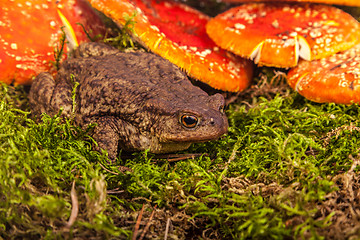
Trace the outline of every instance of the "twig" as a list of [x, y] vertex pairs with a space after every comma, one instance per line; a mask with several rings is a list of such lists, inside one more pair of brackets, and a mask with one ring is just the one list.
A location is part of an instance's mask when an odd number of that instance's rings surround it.
[[169, 229], [170, 227], [171, 220], [169, 217], [167, 220], [166, 227], [165, 231], [164, 240], [167, 240], [168, 236]]
[[188, 159], [195, 159], [193, 158], [198, 157], [202, 155], [203, 154], [192, 154], [190, 155], [185, 156], [174, 158], [169, 159], [171, 158], [166, 159], [169, 161], [167, 162], [173, 162], [180, 161]]
[[145, 233], [146, 234], [148, 230], [151, 225], [151, 222], [155, 213], [156, 207], [157, 206], [155, 206], [152, 212], [146, 225], [139, 239], [140, 240], [141, 240], [145, 237]]
[[[167, 161], [172, 162], [189, 159], [192, 159], [196, 157], [204, 156], [208, 156], [208, 154], [206, 153], [191, 153], [187, 154], [156, 154], [154, 157], [154, 161], [156, 161], [159, 159], [167, 159]], [[130, 155], [126, 155], [126, 153], [124, 153], [121, 155], [121, 159], [126, 160], [130, 159], [134, 159], [134, 156]]]
[[136, 240], [136, 239], [138, 232], [142, 217], [145, 206], [145, 204], [143, 204], [142, 209], [141, 209], [135, 225], [133, 233], [132, 240]]
[[106, 171], [115, 175], [119, 175], [120, 174], [112, 171], [111, 171], [108, 169], [103, 165], [99, 162], [98, 164], [102, 167], [100, 168], [102, 168]]
[[74, 179], [72, 186], [71, 192], [72, 208], [71, 214], [67, 223], [65, 227], [65, 228], [69, 229], [74, 223], [77, 217], [79, 209], [78, 200], [76, 193], [75, 186], [75, 181]]
[[168, 154], [156, 155], [156, 159], [167, 159], [168, 162], [172, 162], [184, 160], [188, 159], [192, 159], [196, 157], [205, 156], [207, 156], [207, 154], [201, 153], [193, 153], [191, 154]]
[[[127, 171], [131, 172], [134, 171], [130, 168], [122, 166], [118, 166], [119, 171], [123, 173], [125, 173]], [[108, 169], [103, 165], [100, 163], [98, 164], [106, 171], [110, 173], [115, 175], [119, 175], [119, 173], [114, 172]]]
[[123, 190], [119, 190], [119, 188], [114, 188], [116, 189], [108, 190], [107, 189], [107, 194], [117, 194], [122, 193], [125, 191]]
[[357, 159], [355, 158], [351, 155], [349, 155], [349, 157], [353, 162], [349, 170], [348, 169], [348, 174], [353, 174], [356, 167], [360, 165], [360, 159]]
[[231, 162], [235, 160], [236, 156], [237, 153], [239, 148], [240, 148], [239, 143], [241, 142], [240, 139], [238, 139], [234, 146], [231, 154], [226, 164], [225, 168], [227, 169]]

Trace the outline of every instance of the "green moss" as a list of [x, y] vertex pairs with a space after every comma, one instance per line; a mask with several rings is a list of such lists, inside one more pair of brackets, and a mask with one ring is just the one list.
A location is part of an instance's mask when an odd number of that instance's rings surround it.
[[[167, 161], [147, 152], [134, 153], [129, 159], [121, 158], [116, 165], [109, 164], [105, 154], [92, 150], [93, 141], [89, 135], [91, 128], [84, 130], [72, 125], [72, 121], [44, 115], [41, 123], [36, 123], [30, 118], [24, 89], [1, 85], [0, 95], [0, 161], [0, 236], [4, 238], [81, 238], [89, 235], [97, 239], [110, 238], [129, 238], [132, 234], [141, 207], [146, 205], [143, 220], [148, 221], [152, 212], [156, 211], [151, 227], [146, 236], [150, 238], [163, 238], [167, 219], [171, 219], [172, 238], [251, 239], [326, 238], [326, 228], [334, 227], [335, 211], [324, 211], [328, 209], [335, 209], [336, 205], [327, 206], [333, 193], [339, 193], [348, 185], [338, 184], [338, 179], [350, 170], [352, 165], [359, 156], [359, 105], [318, 104], [307, 101], [293, 92], [266, 98], [254, 96], [245, 102], [231, 104], [227, 110], [230, 126], [228, 134], [217, 141], [195, 144], [184, 153], [200, 153], [200, 157], [174, 162]], [[74, 181], [80, 210], [74, 224], [69, 230], [65, 227], [70, 217], [73, 204], [71, 197], [71, 186]], [[122, 165], [132, 170], [125, 172], [117, 165]], [[349, 218], [356, 227], [360, 224]], [[141, 224], [140, 231], [145, 228]]]
[[[139, 211], [144, 206], [143, 217], [138, 234], [142, 234], [146, 224], [151, 223], [150, 229], [145, 234], [148, 239], [165, 238], [166, 224], [170, 218], [171, 225], [167, 239], [329, 239], [335, 233], [346, 238], [358, 238], [360, 234], [360, 220], [352, 215], [360, 210], [358, 192], [360, 180], [357, 176], [360, 144], [360, 113], [358, 105], [317, 104], [306, 100], [297, 94], [290, 91], [281, 73], [275, 72], [273, 68], [262, 68], [257, 70], [256, 83], [240, 97], [242, 101], [232, 103], [227, 110], [230, 125], [228, 134], [217, 141], [195, 144], [183, 153], [199, 153], [200, 157], [174, 162], [158, 158], [146, 151], [132, 154], [129, 159], [124, 157], [114, 165], [108, 163], [105, 152], [99, 153], [91, 149], [95, 143], [88, 134], [92, 127], [85, 130], [73, 125], [71, 120], [43, 115], [41, 124], [32, 120], [28, 106], [26, 88], [0, 85], [0, 238], [7, 239], [118, 239], [129, 239], [133, 234]], [[122, 49], [136, 46], [130, 36], [133, 32], [133, 16], [127, 16], [125, 27], [118, 30], [118, 37], [104, 40]], [[215, 1], [186, 1], [210, 15], [215, 15], [221, 9], [226, 9], [228, 5]], [[79, 210], [74, 223], [70, 228], [66, 228], [74, 205], [70, 191], [74, 181]], [[62, 38], [54, 55], [57, 68], [62, 55], [65, 38]], [[347, 8], [355, 17], [360, 8]], [[129, 168], [132, 171], [124, 171], [119, 165]], [[74, 90], [78, 87], [74, 81]]]
[[[37, 124], [28, 117], [29, 112], [22, 111], [13, 107], [13, 101], [0, 101], [0, 120], [1, 124], [0, 133], [0, 159], [1, 163], [0, 168], [0, 198], [0, 222], [2, 227], [1, 236], [8, 239], [12, 236], [25, 236], [29, 238], [41, 236], [61, 236], [63, 232], [59, 231], [63, 229], [70, 215], [72, 204], [70, 198], [70, 188], [72, 181], [76, 182], [77, 189], [81, 191], [79, 198], [88, 204], [88, 212], [94, 207], [90, 204], [98, 197], [97, 190], [91, 184], [102, 176], [97, 160], [105, 157], [91, 150], [91, 145], [88, 140], [87, 133], [79, 128], [71, 125], [68, 120], [64, 122], [57, 116], [51, 118], [45, 115], [43, 117], [43, 123]], [[106, 209], [106, 204], [103, 209], [92, 216], [79, 216], [79, 223], [85, 221], [88, 228], [95, 228], [102, 232], [114, 234], [129, 234], [124, 230], [115, 228], [109, 219], [100, 223], [96, 221]], [[1, 99], [9, 99], [7, 87], [3, 86]], [[106, 193], [107, 189], [101, 189]]]
[[125, 23], [124, 24], [121, 28], [117, 28], [117, 27], [114, 28], [117, 33], [117, 37], [109, 37], [104, 39], [103, 41], [110, 44], [114, 46], [120, 50], [123, 50], [131, 48], [140, 48], [140, 46], [138, 43], [134, 42], [131, 36], [136, 34], [134, 30], [134, 25], [136, 22], [135, 23], [134, 19], [138, 12], [134, 12], [131, 16], [125, 15], [124, 16]]

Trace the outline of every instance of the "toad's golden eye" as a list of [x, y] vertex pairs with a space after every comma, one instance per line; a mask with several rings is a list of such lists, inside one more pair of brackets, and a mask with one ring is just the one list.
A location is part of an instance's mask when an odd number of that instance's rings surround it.
[[184, 127], [189, 128], [195, 128], [198, 124], [199, 121], [197, 116], [186, 114], [185, 114], [180, 117], [180, 122]]

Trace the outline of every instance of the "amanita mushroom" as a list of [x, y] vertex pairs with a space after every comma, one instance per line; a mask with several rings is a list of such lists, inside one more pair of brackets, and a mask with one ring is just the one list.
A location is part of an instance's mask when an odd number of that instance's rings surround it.
[[294, 68], [289, 71], [287, 80], [290, 86], [306, 98], [316, 102], [330, 102], [346, 104], [356, 103], [360, 103], [360, 44], [359, 44], [350, 49], [332, 56], [310, 62], [306, 61], [300, 61], [297, 67]]
[[209, 19], [209, 17], [185, 5], [170, 1], [144, 0], [90, 0], [92, 6], [101, 11], [120, 25], [125, 24], [124, 15], [132, 16], [135, 11], [136, 15], [133, 20], [136, 22], [134, 26], [135, 36], [142, 44], [152, 51], [167, 59], [187, 72], [190, 76], [209, 84], [211, 87], [227, 91], [240, 91], [249, 86], [252, 77], [253, 67], [250, 61], [237, 57], [219, 48], [215, 44], [207, 35], [205, 30], [205, 26]]
[[360, 26], [359, 22], [348, 14], [337, 8], [325, 5], [310, 4], [264, 3], [249, 3], [231, 9], [217, 16], [209, 21], [206, 27], [208, 34], [219, 46], [243, 57], [251, 59], [260, 65], [289, 68], [297, 65], [299, 57], [308, 60], [319, 59], [350, 48], [359, 42], [360, 36]]
[[[360, 6], [360, 1], [358, 0], [281, 0], [281, 2], [310, 2], [314, 3], [333, 4], [349, 6]], [[235, 3], [239, 3], [258, 2], [277, 2], [280, 0], [221, 0], [224, 2]]]
[[0, 81], [10, 84], [15, 80], [15, 84], [31, 84], [32, 77], [43, 71], [48, 71], [52, 68], [52, 64], [48, 61], [54, 61], [54, 49], [59, 43], [59, 39], [62, 33], [61, 27], [65, 25], [70, 37], [74, 44], [80, 43], [84, 41], [89, 41], [81, 26], [76, 23], [82, 23], [84, 27], [89, 30], [90, 22], [92, 31], [90, 34], [94, 36], [100, 33], [105, 33], [105, 29], [104, 24], [85, 0], [67, 1], [68, 0], [56, 1], [49, 1], [35, 0], [31, 1], [23, 0], [17, 0], [15, 1], [1, 1], [0, 7]]

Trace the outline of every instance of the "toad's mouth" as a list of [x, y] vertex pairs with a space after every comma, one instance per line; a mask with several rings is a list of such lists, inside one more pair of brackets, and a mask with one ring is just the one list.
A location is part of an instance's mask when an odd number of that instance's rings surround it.
[[228, 132], [228, 125], [227, 121], [220, 127], [214, 128], [210, 128], [210, 129], [201, 133], [188, 131], [182, 134], [180, 134], [168, 135], [161, 139], [161, 144], [184, 144], [188, 143], [189, 144], [199, 142], [204, 142], [217, 139]]
[[171, 141], [172, 140], [165, 142], [161, 142], [154, 148], [150, 149], [151, 152], [156, 153], [164, 153], [180, 151], [185, 150], [190, 147], [191, 144], [194, 143], [204, 142], [217, 139], [223, 135], [227, 132], [227, 128], [226, 131], [218, 131], [218, 133], [209, 135], [210, 136], [199, 137], [185, 138], [177, 138]]
[[168, 142], [170, 143], [165, 143], [159, 144], [152, 148], [150, 148], [150, 152], [157, 154], [167, 153], [180, 151], [185, 150], [190, 147], [191, 143], [187, 142], [178, 143], [172, 142]]

